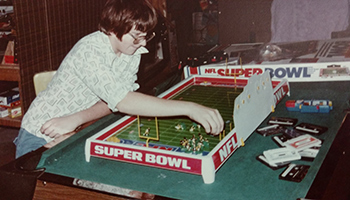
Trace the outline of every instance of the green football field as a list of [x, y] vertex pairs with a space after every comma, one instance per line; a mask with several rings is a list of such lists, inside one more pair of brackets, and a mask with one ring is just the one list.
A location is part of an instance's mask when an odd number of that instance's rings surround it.
[[[235, 99], [243, 90], [243, 88], [216, 86], [192, 85], [175, 95], [171, 99], [194, 102], [209, 107], [218, 109], [224, 120], [225, 124], [225, 131], [227, 135], [234, 126], [233, 121], [233, 104]], [[150, 140], [148, 143], [158, 145], [164, 145], [177, 147], [181, 147], [180, 142], [185, 136], [188, 140], [194, 136], [197, 137], [199, 133], [205, 138], [209, 140], [209, 147], [208, 151], [212, 150], [220, 141], [220, 137], [218, 136], [207, 135], [202, 127], [198, 127], [196, 123], [187, 118], [183, 117], [181, 118], [178, 117], [174, 118], [157, 118], [158, 123], [159, 141]], [[146, 142], [146, 139], [139, 138], [138, 123], [136, 119], [136, 121], [113, 135], [113, 137], [117, 137], [118, 139], [122, 139], [141, 142]], [[147, 129], [149, 134], [148, 137], [153, 138], [157, 137], [155, 118], [148, 118], [140, 117], [140, 133], [143, 137]], [[190, 127], [194, 128], [192, 131]]]

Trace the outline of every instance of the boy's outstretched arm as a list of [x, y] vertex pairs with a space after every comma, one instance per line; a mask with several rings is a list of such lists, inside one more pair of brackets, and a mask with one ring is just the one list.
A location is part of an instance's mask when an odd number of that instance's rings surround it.
[[70, 115], [62, 117], [54, 118], [48, 121], [44, 124], [43, 125], [40, 130], [43, 134], [47, 135], [53, 138], [55, 138], [61, 135], [74, 131], [76, 128], [85, 123], [93, 120], [98, 119], [111, 113], [111, 111], [108, 107], [107, 104], [102, 101], [99, 101], [94, 105], [90, 108]]
[[125, 98], [120, 102], [116, 106], [119, 111], [128, 114], [133, 115], [137, 115], [159, 117], [182, 116], [186, 116], [195, 121], [201, 124], [205, 129], [207, 133], [211, 133], [215, 135], [219, 134], [223, 130], [224, 124], [223, 120], [218, 110], [206, 107], [192, 102], [173, 100], [167, 100], [151, 96], [136, 92], [129, 92]]

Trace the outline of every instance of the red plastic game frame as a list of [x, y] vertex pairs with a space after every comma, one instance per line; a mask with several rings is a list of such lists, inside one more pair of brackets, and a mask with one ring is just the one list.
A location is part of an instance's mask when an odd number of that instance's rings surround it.
[[[236, 128], [233, 128], [206, 156], [170, 151], [163, 149], [109, 142], [106, 139], [122, 128], [138, 119], [134, 116], [125, 116], [97, 133], [86, 140], [85, 149], [86, 162], [90, 162], [91, 156], [142, 165], [198, 175], [202, 175], [204, 183], [208, 184], [215, 182], [215, 173], [233, 153], [235, 150], [244, 145], [244, 141], [254, 132], [250, 131], [243, 136], [237, 133]], [[221, 77], [205, 76], [190, 76], [159, 96], [160, 98], [169, 99], [178, 92], [192, 84], [232, 84], [234, 80], [237, 85], [246, 85], [248, 82], [248, 78]], [[289, 83], [285, 80], [271, 81], [274, 102], [275, 106], [285, 95], [289, 94]], [[254, 129], [267, 117], [265, 117], [255, 126], [250, 124]]]

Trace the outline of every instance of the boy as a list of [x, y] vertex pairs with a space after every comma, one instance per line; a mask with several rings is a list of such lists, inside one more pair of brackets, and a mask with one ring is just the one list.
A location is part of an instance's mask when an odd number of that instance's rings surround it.
[[40, 93], [33, 102], [23, 118], [20, 132], [15, 142], [16, 146], [16, 158], [38, 148], [66, 133], [70, 132], [83, 123], [117, 111], [131, 115], [155, 116], [159, 117], [172, 116], [186, 116], [202, 125], [207, 133], [218, 134], [223, 130], [223, 120], [219, 112], [215, 109], [208, 108], [191, 102], [168, 100], [142, 94], [134, 91], [140, 86], [135, 83], [141, 54], [149, 52], [143, 47], [155, 35], [150, 32], [157, 23], [155, 10], [146, 0], [108, 0], [103, 10], [99, 26], [99, 30], [86, 36], [79, 41], [66, 56], [46, 90]]

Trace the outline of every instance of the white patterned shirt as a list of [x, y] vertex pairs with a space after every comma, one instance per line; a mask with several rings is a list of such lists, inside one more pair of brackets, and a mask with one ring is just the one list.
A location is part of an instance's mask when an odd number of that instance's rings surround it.
[[53, 118], [69, 115], [90, 108], [100, 100], [105, 101], [113, 112], [117, 111], [116, 106], [126, 95], [130, 91], [134, 91], [140, 87], [135, 81], [137, 80], [136, 72], [137, 73], [142, 53], [148, 53], [147, 49], [143, 47], [140, 48], [132, 55], [121, 54], [119, 58], [113, 50], [107, 35], [99, 31], [97, 31], [86, 36], [77, 42], [62, 62], [60, 66], [46, 90], [39, 93], [30, 106], [23, 118], [21, 127], [38, 137], [43, 138], [48, 142], [52, 141], [53, 139], [41, 133], [40, 128], [45, 122]]

